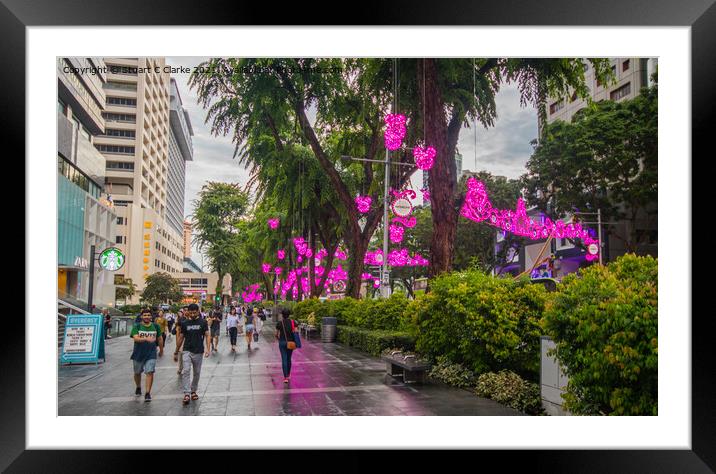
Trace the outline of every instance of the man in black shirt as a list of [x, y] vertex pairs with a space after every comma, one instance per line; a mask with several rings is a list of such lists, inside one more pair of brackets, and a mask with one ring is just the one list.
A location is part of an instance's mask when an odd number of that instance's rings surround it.
[[[182, 385], [184, 394], [183, 403], [184, 405], [188, 404], [190, 400], [197, 400], [198, 396], [196, 392], [200, 377], [202, 362], [202, 352], [207, 359], [211, 354], [210, 345], [210, 335], [207, 321], [199, 318], [199, 309], [197, 304], [191, 304], [188, 308], [188, 316], [177, 328], [177, 348], [183, 348], [183, 354]], [[189, 383], [189, 372], [193, 367], [193, 375], [190, 387]], [[179, 354], [177, 350], [175, 357]]]

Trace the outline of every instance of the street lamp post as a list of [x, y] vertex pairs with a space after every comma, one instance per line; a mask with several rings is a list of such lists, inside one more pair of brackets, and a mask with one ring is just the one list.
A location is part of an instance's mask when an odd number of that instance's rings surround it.
[[381, 296], [386, 298], [390, 296], [390, 287], [388, 263], [387, 257], [388, 253], [389, 226], [388, 219], [389, 198], [390, 184], [390, 166], [393, 165], [413, 167], [414, 165], [407, 163], [390, 163], [390, 152], [386, 147], [386, 156], [385, 160], [377, 160], [353, 157], [344, 154], [340, 158], [346, 161], [359, 161], [384, 164], [385, 170], [384, 184], [383, 207], [383, 261], [381, 267], [380, 279], [381, 283]]

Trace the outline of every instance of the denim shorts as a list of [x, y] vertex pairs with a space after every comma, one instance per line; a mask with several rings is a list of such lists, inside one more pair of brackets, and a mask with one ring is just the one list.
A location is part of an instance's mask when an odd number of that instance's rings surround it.
[[246, 332], [252, 332], [254, 329], [254, 325], [252, 324], [247, 324], [245, 327]]
[[145, 361], [139, 361], [133, 360], [134, 374], [140, 374], [143, 372], [147, 374], [155, 373], [156, 359], [149, 359]]

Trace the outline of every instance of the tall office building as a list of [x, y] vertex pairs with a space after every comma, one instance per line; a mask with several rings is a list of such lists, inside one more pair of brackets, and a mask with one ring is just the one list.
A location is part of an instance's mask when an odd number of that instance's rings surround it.
[[[591, 99], [596, 102], [604, 100], [620, 101], [632, 99], [638, 96], [643, 88], [653, 86], [652, 75], [657, 70], [658, 58], [627, 58], [610, 58], [612, 71], [617, 79], [615, 84], [602, 84], [594, 76], [593, 68], [589, 65], [585, 66], [585, 79], [590, 92]], [[609, 261], [625, 253], [626, 249], [622, 239], [610, 238], [610, 234], [627, 235], [631, 232], [633, 226], [646, 237], [637, 249], [637, 253], [657, 256], [658, 245], [656, 218], [647, 214], [656, 213], [657, 203], [655, 202], [649, 206], [649, 213], [640, 212], [634, 222], [622, 221], [609, 225], [604, 225], [603, 229], [612, 232], [605, 232], [605, 244], [604, 255]], [[547, 103], [547, 124], [558, 120], [569, 122], [577, 111], [587, 106], [587, 101], [579, 98], [575, 94], [566, 99], [550, 97]], [[540, 130], [543, 124], [538, 123]]]
[[191, 258], [191, 251], [192, 229], [192, 225], [189, 221], [185, 220], [183, 223], [183, 238], [184, 236], [183, 245], [183, 254], [184, 258]]
[[[58, 93], [57, 105], [58, 197], [58, 299], [84, 309], [88, 299], [89, 277], [90, 249], [93, 244], [97, 253], [114, 245], [116, 213], [103, 191], [105, 176], [105, 157], [95, 149], [94, 144], [97, 136], [105, 133], [105, 122], [102, 114], [105, 107], [105, 97], [103, 86], [107, 79], [103, 71], [104, 63], [100, 58], [57, 58]], [[115, 291], [113, 274], [100, 268], [95, 264], [93, 303], [100, 308], [114, 304]]]
[[180, 234], [184, 233], [184, 222], [183, 224], [185, 189], [185, 161], [193, 161], [193, 150], [192, 141], [193, 131], [189, 116], [183, 106], [176, 82], [172, 77], [170, 84], [170, 120], [171, 130], [169, 136], [169, 173], [167, 201], [167, 219], [170, 226]]
[[111, 193], [117, 212], [118, 229], [115, 242], [126, 254], [124, 271], [117, 272], [119, 278], [131, 278], [138, 291], [132, 302], [136, 301], [145, 284], [145, 278], [156, 272], [180, 273], [183, 267], [182, 233], [169, 224], [170, 154], [170, 77], [165, 68], [165, 58], [104, 58], [109, 69], [104, 87], [106, 106], [103, 114], [106, 124], [105, 133], [95, 141], [96, 147], [106, 157], [106, 189]]

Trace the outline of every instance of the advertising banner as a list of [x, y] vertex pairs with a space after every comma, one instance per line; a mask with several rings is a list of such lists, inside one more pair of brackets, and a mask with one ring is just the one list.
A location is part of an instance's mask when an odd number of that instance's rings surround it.
[[105, 360], [104, 333], [103, 315], [99, 314], [84, 315], [79, 314], [77, 315], [68, 315], [66, 321], [61, 354], [60, 359], [60, 363], [64, 364], [83, 363], [98, 363], [100, 359]]

